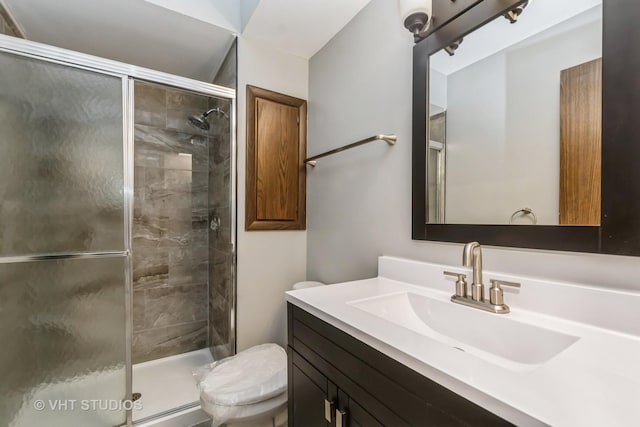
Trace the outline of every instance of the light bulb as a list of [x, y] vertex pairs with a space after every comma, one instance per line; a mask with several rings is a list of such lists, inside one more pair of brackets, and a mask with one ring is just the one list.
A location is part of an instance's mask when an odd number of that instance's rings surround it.
[[401, 18], [405, 27], [406, 28], [415, 35], [417, 35], [428, 28], [428, 25], [432, 16], [432, 0], [397, 0]]

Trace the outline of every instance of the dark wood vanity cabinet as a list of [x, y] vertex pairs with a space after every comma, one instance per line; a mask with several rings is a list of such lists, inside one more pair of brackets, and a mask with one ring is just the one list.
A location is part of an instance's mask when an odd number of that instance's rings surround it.
[[294, 305], [288, 303], [288, 373], [289, 427], [333, 426], [337, 427], [378, 426], [494, 426], [513, 425], [508, 422], [460, 396]]
[[[290, 425], [310, 427], [345, 426], [383, 426], [378, 421], [353, 399], [342, 390], [338, 389], [336, 385], [289, 346], [288, 350], [290, 375], [290, 382], [289, 389], [294, 391], [289, 396], [293, 404], [290, 408]], [[342, 421], [336, 418], [342, 416]]]

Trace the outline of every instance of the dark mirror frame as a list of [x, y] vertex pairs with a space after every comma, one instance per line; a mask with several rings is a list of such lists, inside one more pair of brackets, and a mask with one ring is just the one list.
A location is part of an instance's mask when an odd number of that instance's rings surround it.
[[602, 165], [602, 177], [601, 226], [594, 226], [426, 224], [426, 182], [429, 100], [428, 86], [429, 76], [429, 56], [521, 4], [525, 0], [433, 0], [433, 22], [425, 37], [414, 46], [413, 58], [412, 189], [412, 239], [459, 243], [477, 241], [485, 245], [640, 256], [640, 0], [603, 0]]

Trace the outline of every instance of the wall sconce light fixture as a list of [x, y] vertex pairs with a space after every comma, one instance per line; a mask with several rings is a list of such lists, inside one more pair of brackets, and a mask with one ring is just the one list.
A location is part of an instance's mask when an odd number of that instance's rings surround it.
[[513, 24], [517, 22], [519, 17], [527, 6], [529, 2], [529, 0], [527, 0], [520, 5], [511, 10], [504, 14], [504, 17], [508, 20], [509, 20], [511, 24]]
[[460, 45], [463, 41], [463, 38], [460, 38], [450, 45], [444, 48], [444, 49], [449, 55], [450, 56], [454, 56], [456, 51]]
[[421, 34], [425, 32], [429, 27], [432, 16], [432, 0], [398, 0], [398, 4], [401, 18], [405, 27], [413, 34], [416, 42], [424, 38]]

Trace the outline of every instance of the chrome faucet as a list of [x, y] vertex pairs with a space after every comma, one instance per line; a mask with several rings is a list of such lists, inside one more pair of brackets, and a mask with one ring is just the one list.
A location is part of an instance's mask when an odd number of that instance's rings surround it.
[[462, 265], [465, 267], [472, 267], [473, 280], [471, 286], [471, 297], [467, 293], [467, 289], [466, 274], [444, 271], [444, 275], [457, 277], [456, 286], [456, 292], [451, 298], [452, 302], [494, 313], [505, 314], [510, 312], [510, 308], [504, 302], [502, 286], [507, 286], [519, 288], [521, 284], [517, 283], [491, 279], [490, 298], [487, 302], [484, 297], [484, 285], [482, 282], [482, 256], [481, 247], [478, 242], [471, 242], [464, 245]]
[[472, 267], [473, 275], [473, 280], [471, 286], [471, 291], [472, 299], [476, 301], [484, 301], [484, 286], [482, 282], [482, 256], [481, 247], [478, 242], [471, 242], [466, 244], [465, 245], [463, 251], [463, 259], [462, 264], [466, 267]]

